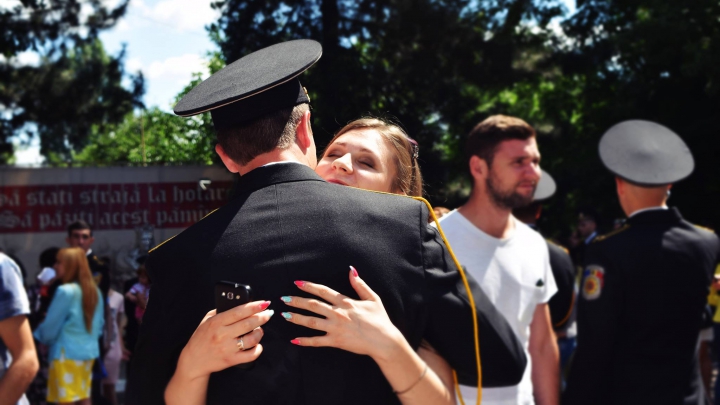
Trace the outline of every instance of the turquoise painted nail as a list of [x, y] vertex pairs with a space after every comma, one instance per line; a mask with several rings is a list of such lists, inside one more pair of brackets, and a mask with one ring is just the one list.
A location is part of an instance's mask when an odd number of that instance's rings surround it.
[[281, 299], [283, 302], [288, 303], [292, 301], [291, 297], [287, 296], [282, 296]]
[[292, 314], [291, 314], [287, 312], [283, 312], [281, 313], [284, 318], [288, 320], [292, 318]]

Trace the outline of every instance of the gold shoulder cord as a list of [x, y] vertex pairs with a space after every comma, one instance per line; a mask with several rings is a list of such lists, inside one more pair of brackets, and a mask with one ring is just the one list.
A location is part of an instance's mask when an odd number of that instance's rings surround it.
[[[464, 271], [457, 259], [450, 245], [447, 240], [430, 203], [422, 197], [410, 197], [416, 200], [422, 202], [426, 205], [439, 233], [447, 248], [450, 255], [460, 274], [467, 292], [473, 318], [474, 338], [476, 365], [478, 373], [478, 380], [477, 384], [478, 390], [476, 405], [480, 405], [482, 398], [482, 371], [480, 359], [479, 338], [479, 333], [476, 308], [472, 293]], [[456, 392], [461, 405], [465, 405], [460, 389], [457, 377], [457, 373], [453, 369], [453, 378]]]
[[558, 327], [562, 325], [566, 322], [567, 322], [571, 315], [575, 306], [576, 302], [576, 295], [574, 292], [573, 294], [570, 308], [564, 318], [560, 321], [553, 325], [554, 327]]
[[629, 229], [630, 225], [626, 224], [621, 227], [606, 234], [598, 236], [594, 239], [591, 243], [599, 242], [618, 234], [628, 229]]
[[[148, 251], [148, 255], [154, 251], [180, 234], [176, 234], [167, 239], [154, 247]], [[206, 218], [210, 215], [217, 211], [220, 208], [216, 208], [207, 214], [202, 218], [197, 222], [199, 222]]]

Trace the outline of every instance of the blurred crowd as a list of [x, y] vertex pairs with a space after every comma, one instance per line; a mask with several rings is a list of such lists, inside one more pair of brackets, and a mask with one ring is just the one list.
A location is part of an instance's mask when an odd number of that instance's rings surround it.
[[37, 265], [39, 270], [33, 284], [25, 285], [25, 269], [22, 262], [0, 252], [0, 268], [3, 282], [0, 291], [0, 378], [4, 398], [20, 397], [18, 404], [74, 403], [85, 404], [119, 404], [118, 389], [124, 390], [125, 363], [131, 359], [130, 348], [134, 347], [150, 291], [150, 281], [144, 265], [145, 255], [137, 258], [137, 272], [136, 277], [111, 285], [110, 258], [97, 256], [92, 249], [94, 238], [91, 226], [83, 220], [68, 225], [65, 247], [50, 247], [41, 252]]

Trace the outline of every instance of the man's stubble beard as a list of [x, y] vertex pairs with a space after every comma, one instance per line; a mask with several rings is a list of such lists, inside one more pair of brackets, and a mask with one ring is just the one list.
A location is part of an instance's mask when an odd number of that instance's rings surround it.
[[[491, 169], [488, 177], [486, 180], [486, 186], [487, 192], [494, 204], [500, 208], [511, 210], [524, 207], [532, 203], [535, 189], [533, 189], [533, 192], [527, 197], [520, 194], [515, 191], [515, 187], [509, 191], [502, 190], [498, 184], [499, 182], [493, 171]], [[536, 189], [537, 184], [535, 186]]]

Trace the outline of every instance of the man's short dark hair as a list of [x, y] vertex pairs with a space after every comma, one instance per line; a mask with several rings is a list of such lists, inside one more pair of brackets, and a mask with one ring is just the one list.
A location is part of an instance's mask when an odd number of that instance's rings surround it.
[[72, 236], [72, 232], [76, 230], [86, 230], [86, 229], [90, 231], [90, 235], [92, 236], [92, 229], [91, 227], [86, 221], [82, 220], [77, 220], [69, 225], [67, 229], [68, 235], [68, 237]]
[[468, 135], [466, 142], [465, 153], [468, 160], [473, 156], [477, 156], [486, 161], [489, 167], [492, 165], [493, 159], [498, 145], [502, 142], [508, 140], [526, 140], [537, 135], [535, 130], [523, 120], [515, 117], [500, 115], [495, 115], [489, 117], [475, 126]]
[[216, 130], [218, 142], [228, 156], [235, 162], [241, 165], [246, 165], [257, 156], [271, 151], [277, 148], [284, 149], [290, 146], [295, 140], [297, 126], [305, 112], [310, 110], [307, 102], [296, 106], [275, 111], [242, 125], [225, 128], [220, 128]]

